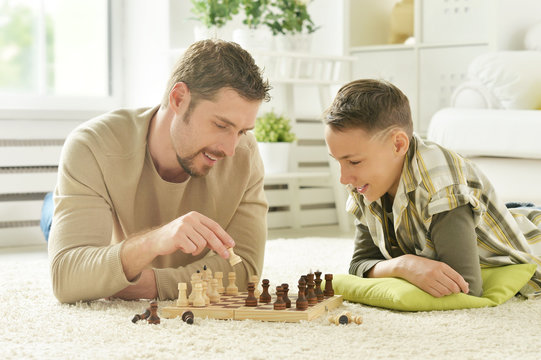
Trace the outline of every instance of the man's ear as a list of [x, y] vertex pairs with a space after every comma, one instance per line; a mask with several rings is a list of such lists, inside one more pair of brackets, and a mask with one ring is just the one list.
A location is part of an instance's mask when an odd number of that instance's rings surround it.
[[173, 111], [178, 113], [181, 108], [187, 108], [190, 102], [191, 97], [189, 89], [184, 82], [177, 82], [170, 91], [169, 96], [169, 106]]
[[393, 145], [395, 154], [399, 155], [400, 156], [404, 156], [407, 152], [409, 148], [410, 141], [408, 135], [402, 130], [398, 130], [392, 135], [393, 139]]

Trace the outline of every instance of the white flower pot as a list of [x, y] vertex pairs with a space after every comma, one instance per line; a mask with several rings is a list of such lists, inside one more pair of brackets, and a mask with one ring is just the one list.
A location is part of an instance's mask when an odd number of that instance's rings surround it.
[[258, 146], [259, 150], [264, 166], [266, 174], [272, 174], [283, 173], [288, 172], [289, 168], [289, 155], [292, 147], [292, 143], [286, 142], [276, 142], [272, 143], [264, 142], [258, 142]]

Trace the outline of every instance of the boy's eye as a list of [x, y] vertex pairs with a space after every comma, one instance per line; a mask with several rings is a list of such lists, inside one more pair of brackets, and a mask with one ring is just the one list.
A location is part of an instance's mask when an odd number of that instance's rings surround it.
[[247, 130], [241, 130], [239, 133], [239, 135], [246, 135], [247, 134]]
[[348, 162], [352, 165], [357, 165], [361, 163], [361, 161], [350, 161]]

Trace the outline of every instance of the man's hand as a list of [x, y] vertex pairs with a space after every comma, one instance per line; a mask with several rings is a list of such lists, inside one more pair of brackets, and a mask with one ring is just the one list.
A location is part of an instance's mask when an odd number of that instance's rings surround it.
[[467, 294], [469, 291], [469, 285], [460, 274], [445, 263], [410, 254], [407, 254], [396, 258], [378, 263], [369, 272], [369, 276], [374, 277], [382, 277], [386, 276], [399, 277], [406, 280], [435, 297], [440, 297], [454, 293], [462, 292]]
[[198, 255], [207, 247], [214, 251], [220, 256], [226, 260], [229, 256], [228, 248], [236, 246], [234, 241], [217, 222], [199, 213], [193, 211], [156, 229], [129, 239], [125, 240], [120, 252], [121, 261], [126, 278], [131, 281], [144, 269], [151, 263], [156, 256], [170, 254], [178, 250], [189, 254]]
[[129, 286], [112, 296], [126, 300], [147, 299], [152, 299], [156, 298], [158, 294], [157, 289], [154, 271], [150, 269], [146, 269], [141, 272], [140, 280], [138, 280], [137, 284]]

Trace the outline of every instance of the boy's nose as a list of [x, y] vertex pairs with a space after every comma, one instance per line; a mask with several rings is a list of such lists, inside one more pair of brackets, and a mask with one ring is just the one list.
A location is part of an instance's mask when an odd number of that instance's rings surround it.
[[351, 184], [353, 183], [353, 176], [343, 169], [341, 166], [340, 183], [344, 185]]

